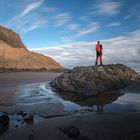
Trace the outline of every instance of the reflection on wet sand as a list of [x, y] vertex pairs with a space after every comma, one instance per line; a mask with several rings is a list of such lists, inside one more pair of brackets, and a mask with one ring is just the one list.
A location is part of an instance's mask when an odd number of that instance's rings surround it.
[[70, 93], [60, 93], [62, 94], [58, 96], [61, 96], [63, 100], [70, 101], [71, 101], [78, 104], [82, 106], [86, 106], [93, 107], [95, 106], [95, 110], [93, 111], [98, 112], [104, 112], [104, 107], [106, 104], [110, 104], [118, 99], [118, 97], [123, 96], [121, 95], [125, 95], [124, 94], [118, 91], [115, 91], [110, 93], [104, 94], [104, 93], [93, 95], [95, 96], [88, 97], [84, 97]]

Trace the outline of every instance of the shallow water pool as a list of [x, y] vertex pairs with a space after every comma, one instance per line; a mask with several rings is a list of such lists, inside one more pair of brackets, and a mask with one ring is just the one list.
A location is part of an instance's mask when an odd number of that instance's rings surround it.
[[83, 98], [71, 96], [67, 96], [67, 94], [61, 94], [61, 95], [58, 93], [53, 91], [51, 87], [49, 86], [49, 82], [44, 82], [40, 83], [28, 84], [20, 87], [20, 91], [17, 93], [16, 104], [18, 106], [32, 106], [36, 105], [40, 106], [43, 105], [41, 104], [46, 105], [47, 109], [51, 109], [50, 110], [57, 106], [61, 106], [61, 108], [57, 108], [62, 110], [60, 111], [67, 111], [69, 112], [74, 111], [80, 113], [85, 113], [93, 111], [98, 112], [114, 112], [112, 113], [119, 112], [135, 112], [140, 111], [140, 94], [136, 93], [131, 93], [127, 92], [123, 93], [117, 92], [112, 94], [95, 96], [96, 97]]

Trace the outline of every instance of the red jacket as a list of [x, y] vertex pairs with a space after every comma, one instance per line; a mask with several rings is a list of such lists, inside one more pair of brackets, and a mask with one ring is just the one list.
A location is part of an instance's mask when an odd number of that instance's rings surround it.
[[99, 52], [103, 50], [103, 49], [101, 44], [97, 44], [96, 47], [96, 51]]

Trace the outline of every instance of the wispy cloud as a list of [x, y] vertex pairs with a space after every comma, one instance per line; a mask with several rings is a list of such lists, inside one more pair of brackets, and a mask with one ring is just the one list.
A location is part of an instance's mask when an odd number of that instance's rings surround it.
[[103, 1], [99, 1], [95, 6], [91, 7], [91, 13], [95, 15], [99, 15], [112, 16], [118, 14], [120, 11], [120, 7], [124, 4], [122, 2], [109, 0], [105, 0]]
[[65, 27], [69, 30], [76, 30], [80, 28], [80, 24], [78, 23], [71, 23]]
[[113, 27], [120, 26], [122, 24], [119, 22], [114, 22], [110, 23], [106, 26], [109, 27]]
[[38, 14], [30, 14], [32, 15], [27, 15], [21, 18], [22, 17], [16, 16], [15, 16], [7, 22], [7, 26], [11, 28], [12, 28], [16, 29], [14, 30], [24, 35], [25, 34], [37, 28], [41, 28], [47, 25], [48, 23], [48, 22], [45, 18]]
[[12, 28], [16, 29], [14, 30], [22, 34], [25, 34], [35, 29], [43, 27], [46, 25], [47, 25], [48, 21], [45, 18], [45, 17], [38, 13], [37, 10], [43, 3], [44, 0], [39, 0], [31, 3], [27, 3], [25, 8], [20, 12], [9, 20], [7, 21], [6, 25], [11, 28]]
[[[72, 34], [74, 35], [69, 36], [61, 37], [61, 40], [66, 43], [69, 43], [74, 42], [75, 39], [83, 37], [88, 35], [94, 33], [100, 28], [99, 23], [95, 22], [91, 23], [86, 26], [82, 28], [81, 29], [79, 24], [77, 24], [75, 25], [77, 26], [72, 29], [77, 33]], [[66, 27], [67, 29], [69, 25], [67, 25]]]
[[45, 9], [44, 7], [42, 11], [44, 12], [51, 13], [52, 13], [57, 11], [55, 7], [45, 7]]
[[[46, 27], [46, 26], [48, 23], [48, 21], [47, 21], [43, 18], [40, 16], [36, 16], [39, 18], [35, 19], [33, 18], [29, 19], [28, 21], [27, 19], [28, 24], [24, 24], [24, 25], [19, 27], [23, 34], [25, 34], [35, 29], [39, 28]], [[32, 19], [32, 23], [31, 20], [31, 19]]]
[[61, 13], [54, 15], [52, 19], [53, 19], [55, 27], [56, 26], [57, 27], [65, 25], [68, 23], [69, 23], [70, 19], [71, 19], [71, 15], [67, 13]]
[[83, 29], [81, 29], [81, 31], [74, 35], [73, 38], [77, 38], [82, 37], [84, 36], [95, 32], [100, 28], [99, 23], [93, 23], [89, 25]]
[[92, 20], [87, 16], [82, 16], [79, 18], [81, 21], [88, 22]]
[[133, 16], [133, 13], [131, 13], [129, 14], [122, 19], [126, 20], [129, 19]]
[[[122, 36], [110, 39], [104, 40], [101, 41], [104, 47], [103, 62], [106, 63], [123, 63], [129, 65], [139, 64], [140, 62], [140, 47], [139, 49], [140, 40], [139, 35], [140, 37], [140, 30], [128, 34], [127, 36]], [[92, 41], [94, 42], [82, 42], [72, 43], [68, 45], [62, 45], [51, 47], [44, 48], [32, 49], [34, 51], [42, 53], [46, 55], [48, 55], [54, 58], [66, 67], [73, 67], [83, 65], [93, 65], [95, 61], [95, 49], [96, 41]]]
[[130, 8], [129, 13], [129, 14], [124, 17], [124, 20], [127, 20], [133, 18], [140, 20], [140, 2]]
[[29, 13], [42, 5], [44, 0], [38, 0], [38, 1], [28, 4], [22, 12], [21, 12], [20, 16], [22, 17], [28, 14]]

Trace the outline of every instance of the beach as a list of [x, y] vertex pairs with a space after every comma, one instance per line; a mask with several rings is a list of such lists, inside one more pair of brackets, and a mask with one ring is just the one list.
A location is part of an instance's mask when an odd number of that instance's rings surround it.
[[[53, 91], [49, 85], [49, 82], [53, 80], [55, 77], [60, 75], [62, 73], [38, 72], [20, 72], [18, 73], [0, 73], [0, 112], [6, 112], [10, 119], [9, 124], [6, 130], [0, 132], [0, 140], [8, 140], [12, 139], [19, 140], [26, 140], [30, 139], [37, 140], [39, 139], [44, 140], [69, 140], [73, 139], [82, 140], [132, 140], [136, 140], [140, 138], [140, 124], [139, 120], [140, 116], [140, 81], [134, 81], [126, 88], [115, 94], [115, 96], [109, 97], [101, 97], [83, 101], [83, 100], [74, 99], [65, 97], [62, 98], [57, 92]], [[32, 122], [29, 123], [24, 121], [22, 117], [17, 114], [21, 111], [29, 113], [34, 114], [34, 118]], [[98, 109], [102, 105], [104, 110], [100, 111]], [[101, 102], [98, 100], [102, 99]], [[0, 125], [0, 130], [2, 129]]]

